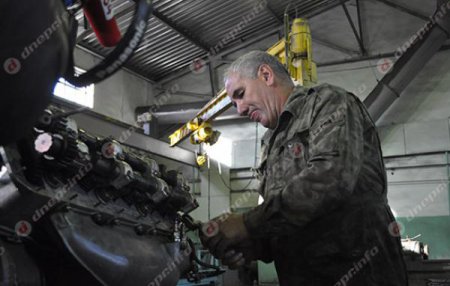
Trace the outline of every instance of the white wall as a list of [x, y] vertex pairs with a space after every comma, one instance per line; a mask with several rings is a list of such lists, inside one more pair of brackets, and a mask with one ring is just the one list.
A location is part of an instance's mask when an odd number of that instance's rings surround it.
[[230, 191], [227, 187], [229, 184], [229, 168], [221, 164], [221, 174], [219, 171], [218, 163], [212, 160], [210, 162], [210, 169], [203, 167], [200, 171], [199, 177], [201, 181], [200, 186], [200, 192], [201, 194], [197, 199], [199, 203], [200, 207], [191, 213], [194, 218], [202, 221], [206, 221], [229, 211], [230, 209]]
[[[154, 95], [153, 88], [151, 83], [124, 70], [121, 70], [109, 78], [95, 85], [94, 104], [94, 111], [132, 125], [135, 125], [135, 108], [139, 106], [151, 104]], [[75, 58], [76, 66], [86, 70], [92, 67], [101, 60], [88, 53], [77, 48], [75, 51]]]

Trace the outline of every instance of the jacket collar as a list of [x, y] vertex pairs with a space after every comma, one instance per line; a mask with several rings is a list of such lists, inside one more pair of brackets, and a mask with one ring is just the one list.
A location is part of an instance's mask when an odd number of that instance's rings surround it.
[[303, 106], [301, 99], [315, 91], [314, 88], [308, 88], [298, 85], [294, 87], [294, 88], [289, 96], [287, 102], [286, 100], [285, 106], [278, 120], [277, 125], [275, 129], [268, 129], [262, 138], [263, 143], [268, 142], [274, 133], [278, 131], [283, 125], [283, 123], [287, 122], [291, 117], [297, 117], [301, 114], [299, 114], [302, 110], [301, 106]]

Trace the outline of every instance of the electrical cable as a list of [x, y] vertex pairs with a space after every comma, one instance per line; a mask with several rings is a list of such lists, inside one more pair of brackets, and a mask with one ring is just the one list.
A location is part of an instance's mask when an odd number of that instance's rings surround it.
[[212, 269], [222, 272], [222, 269], [218, 266], [212, 265], [202, 261], [195, 255], [195, 246], [193, 241], [189, 238], [187, 240], [191, 249], [192, 257], [195, 262], [201, 266]]
[[110, 76], [121, 68], [132, 56], [134, 52], [138, 47], [140, 42], [145, 35], [145, 30], [147, 26], [149, 18], [152, 12], [152, 3], [146, 0], [138, 0], [136, 4], [134, 16], [130, 25], [127, 31], [119, 43], [99, 64], [82, 74], [76, 76], [72, 57], [71, 62], [72, 68], [69, 68], [64, 77], [69, 83], [78, 87], [100, 82]]
[[[208, 168], [208, 221], [211, 220], [211, 201], [210, 184], [210, 168]], [[219, 175], [221, 178], [220, 174]]]

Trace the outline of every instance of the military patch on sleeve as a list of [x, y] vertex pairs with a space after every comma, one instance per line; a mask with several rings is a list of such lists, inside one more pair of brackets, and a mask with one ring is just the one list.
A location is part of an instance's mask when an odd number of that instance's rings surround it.
[[290, 154], [294, 157], [298, 158], [302, 155], [303, 149], [303, 145], [302, 143], [298, 141], [293, 141], [295, 142], [289, 142], [287, 146]]

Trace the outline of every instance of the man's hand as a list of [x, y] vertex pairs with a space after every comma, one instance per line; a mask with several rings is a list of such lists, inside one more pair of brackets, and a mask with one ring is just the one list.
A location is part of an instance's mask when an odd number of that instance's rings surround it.
[[236, 269], [250, 262], [255, 260], [264, 258], [264, 251], [266, 250], [262, 244], [262, 242], [257, 240], [247, 239], [237, 245], [233, 245], [233, 247], [231, 250], [227, 250], [222, 261], [223, 264], [228, 266], [231, 269]]
[[231, 249], [233, 250], [228, 250], [225, 254], [223, 259], [221, 260], [223, 264], [227, 266], [231, 269], [236, 269], [242, 266], [246, 263], [246, 259], [243, 253], [241, 252], [237, 252], [237, 250]]
[[202, 230], [200, 234], [200, 238], [204, 246], [208, 248], [213, 255], [219, 259], [229, 261], [231, 265], [241, 260], [236, 256], [236, 252], [232, 254], [228, 253], [227, 257], [224, 255], [235, 246], [248, 239], [249, 235], [244, 223], [243, 216], [240, 214], [224, 214], [214, 219], [203, 225]]

